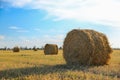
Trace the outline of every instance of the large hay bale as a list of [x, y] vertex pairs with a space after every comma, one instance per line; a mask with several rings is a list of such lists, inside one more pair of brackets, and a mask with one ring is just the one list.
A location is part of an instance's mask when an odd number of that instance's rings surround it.
[[112, 50], [109, 45], [107, 38], [104, 34], [93, 30], [83, 29], [84, 30], [80, 29], [75, 29], [71, 31], [67, 34], [67, 35], [64, 41], [63, 50], [63, 56], [65, 60], [67, 63], [68, 64], [73, 64], [88, 65], [99, 65], [108, 64], [109, 58], [110, 60], [110, 55], [112, 52]]
[[44, 50], [45, 55], [51, 55], [58, 54], [58, 46], [55, 44], [46, 44]]
[[13, 52], [19, 52], [20, 50], [21, 49], [17, 46], [13, 48]]

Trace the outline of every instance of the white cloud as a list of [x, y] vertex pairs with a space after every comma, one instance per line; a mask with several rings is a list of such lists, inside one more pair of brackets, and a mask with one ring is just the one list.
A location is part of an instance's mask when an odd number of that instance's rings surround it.
[[0, 35], [0, 40], [3, 40], [5, 37], [6, 36]]
[[114, 48], [120, 48], [120, 38], [115, 38], [111, 37], [109, 43], [110, 41], [110, 46]]
[[20, 27], [14, 26], [10, 26], [9, 29], [14, 30], [17, 32], [29, 32], [29, 30], [26, 30]]
[[42, 39], [45, 40], [41, 42], [45, 44], [47, 43], [52, 44], [56, 44], [60, 46], [64, 45], [62, 44], [65, 36], [66, 35], [60, 34], [52, 36], [48, 35], [44, 35]]
[[6, 2], [10, 4], [12, 5], [10, 6], [17, 7], [21, 7], [25, 6], [33, 0], [3, 0], [1, 1]]
[[120, 35], [120, 30], [119, 29], [117, 30], [118, 29], [114, 30], [107, 34], [108, 40], [109, 38], [110, 45], [114, 48], [120, 48], [120, 37], [119, 33]]
[[22, 30], [17, 30], [17, 32], [30, 32], [28, 30], [24, 30], [20, 29]]
[[16, 0], [18, 1], [12, 0], [2, 0], [11, 4], [11, 6], [16, 7], [21, 7], [25, 8], [27, 7], [29, 9], [40, 9], [44, 10], [48, 12], [48, 15], [45, 17], [49, 18], [53, 17], [55, 21], [58, 20], [68, 19], [72, 19], [80, 21], [85, 21], [93, 23], [96, 23], [104, 25], [111, 26], [116, 28], [120, 28], [120, 1], [118, 0]]
[[63, 41], [64, 37], [64, 35], [60, 34], [58, 35], [51, 36], [49, 35], [45, 35], [38, 37], [38, 36], [33, 38], [31, 37], [32, 38], [23, 37], [19, 37], [20, 40], [19, 43], [16, 43], [19, 45], [24, 46], [22, 45], [30, 47], [36, 46], [40, 46], [39, 47], [43, 46], [48, 43], [51, 44], [57, 44], [58, 46], [62, 46]]
[[41, 29], [39, 28], [34, 28], [35, 31], [41, 31]]
[[[80, 21], [85, 21], [95, 23], [106, 25], [114, 27], [120, 28], [120, 2], [113, 0], [71, 0], [59, 1], [61, 0], [57, 1], [53, 0], [52, 1], [48, 0], [46, 0], [42, 2], [40, 0], [39, 2], [34, 4], [34, 8], [40, 9], [38, 8], [46, 10], [48, 12], [48, 16], [55, 16], [54, 20], [73, 19]], [[40, 4], [42, 5], [39, 5]]]
[[9, 29], [16, 30], [21, 29], [19, 27], [15, 26], [10, 26]]

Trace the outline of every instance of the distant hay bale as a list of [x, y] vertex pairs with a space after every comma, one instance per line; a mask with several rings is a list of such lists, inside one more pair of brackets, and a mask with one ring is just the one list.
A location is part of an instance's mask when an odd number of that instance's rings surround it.
[[35, 47], [33, 47], [33, 50], [35, 51], [39, 50]]
[[37, 51], [36, 47], [35, 49], [32, 50]]
[[19, 52], [20, 50], [18, 46], [17, 46], [13, 48], [13, 52]]
[[55, 44], [46, 44], [44, 50], [45, 55], [51, 55], [58, 54], [58, 46]]
[[112, 54], [112, 50], [109, 45], [107, 38], [104, 34], [93, 30], [83, 29], [84, 30], [80, 29], [75, 29], [71, 31], [67, 34], [67, 35], [64, 41], [63, 50], [63, 56], [67, 64], [73, 64], [88, 65], [101, 65], [108, 64], [109, 61], [111, 57], [110, 56], [111, 52]]

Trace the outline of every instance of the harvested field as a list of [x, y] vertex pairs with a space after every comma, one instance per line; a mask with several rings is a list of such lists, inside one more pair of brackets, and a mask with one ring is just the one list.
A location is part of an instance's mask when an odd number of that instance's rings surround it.
[[58, 54], [59, 55], [54, 55], [46, 56], [44, 55], [44, 51], [42, 50], [35, 51], [31, 50], [22, 50], [16, 54], [15, 55], [13, 51], [2, 51], [1, 49], [0, 54], [0, 80], [11, 80], [9, 79], [18, 80], [54, 80], [120, 80], [120, 50], [114, 50], [111, 56], [112, 57], [109, 65], [99, 66], [82, 66], [70, 65], [72, 66], [66, 65], [66, 64], [63, 58], [62, 53], [63, 53], [61, 49]]

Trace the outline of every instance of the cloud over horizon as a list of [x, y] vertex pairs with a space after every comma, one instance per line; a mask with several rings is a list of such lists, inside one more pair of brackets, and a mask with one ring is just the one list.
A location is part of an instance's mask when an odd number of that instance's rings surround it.
[[0, 40], [3, 40], [5, 37], [6, 36], [0, 35]]

